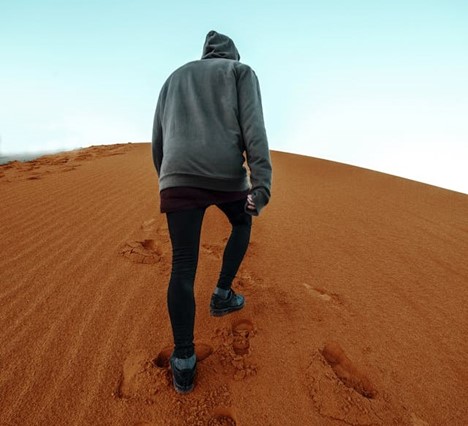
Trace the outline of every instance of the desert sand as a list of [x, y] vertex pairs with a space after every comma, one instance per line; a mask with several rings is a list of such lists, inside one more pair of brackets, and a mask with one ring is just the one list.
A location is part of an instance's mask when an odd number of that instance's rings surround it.
[[168, 362], [173, 343], [166, 301], [172, 254], [165, 214], [159, 213], [159, 191], [149, 143], [130, 143], [88, 148], [46, 156], [25, 163], [13, 162], [0, 166], [0, 425], [468, 425], [468, 195], [349, 165], [271, 150], [273, 166], [272, 198], [259, 217], [254, 217], [250, 246], [232, 287], [246, 297], [245, 309], [219, 318], [209, 316], [209, 301], [219, 274], [224, 246], [231, 230], [224, 214], [213, 205], [205, 212], [195, 286], [196, 307], [195, 346], [199, 360], [194, 392], [184, 395], [174, 392]]

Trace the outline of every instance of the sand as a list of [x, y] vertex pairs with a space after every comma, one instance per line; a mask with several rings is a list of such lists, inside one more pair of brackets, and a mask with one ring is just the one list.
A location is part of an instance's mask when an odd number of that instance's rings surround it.
[[195, 287], [196, 306], [195, 345], [199, 361], [194, 391], [186, 396], [174, 392], [168, 362], [173, 343], [166, 301], [172, 254], [165, 214], [160, 214], [158, 183], [148, 142], [93, 147], [0, 166], [0, 424], [7, 425], [468, 425], [468, 261], [468, 195], [353, 166], [272, 150], [273, 174], [272, 198], [259, 217], [254, 217], [250, 246], [232, 287], [246, 297], [245, 309], [217, 319], [209, 315], [209, 301], [219, 274], [224, 246], [231, 230], [222, 212], [212, 205], [205, 213]]

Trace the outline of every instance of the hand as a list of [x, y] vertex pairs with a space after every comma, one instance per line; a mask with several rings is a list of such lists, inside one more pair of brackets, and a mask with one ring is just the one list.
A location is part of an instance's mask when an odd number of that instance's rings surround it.
[[253, 201], [252, 200], [252, 196], [250, 193], [247, 197], [247, 208], [250, 210], [255, 210], [256, 208], [256, 207]]

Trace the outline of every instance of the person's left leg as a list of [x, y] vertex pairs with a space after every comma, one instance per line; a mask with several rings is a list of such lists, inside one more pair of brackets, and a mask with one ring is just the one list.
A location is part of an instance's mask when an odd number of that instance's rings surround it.
[[167, 304], [172, 327], [174, 342], [174, 356], [178, 358], [186, 358], [194, 355], [194, 326], [196, 305], [194, 295], [194, 284], [198, 261], [200, 236], [203, 219], [206, 207], [166, 213], [169, 231], [172, 244], [172, 270], [167, 295]]

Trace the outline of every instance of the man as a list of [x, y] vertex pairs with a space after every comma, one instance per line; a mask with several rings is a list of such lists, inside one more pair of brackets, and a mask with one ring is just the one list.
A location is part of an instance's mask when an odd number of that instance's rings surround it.
[[[210, 304], [211, 315], [219, 316], [244, 308], [244, 297], [233, 292], [231, 285], [248, 246], [252, 216], [258, 216], [271, 197], [272, 167], [264, 121], [259, 83], [255, 72], [247, 65], [239, 62], [240, 56], [232, 38], [211, 30], [206, 36], [201, 59], [189, 62], [175, 70], [168, 78], [160, 91], [153, 124], [152, 154], [159, 181], [161, 212], [166, 212], [173, 251], [173, 261], [167, 301], [174, 336], [175, 348], [170, 360], [175, 390], [183, 394], [193, 389], [197, 362], [193, 341], [195, 306], [193, 288], [197, 264], [201, 225], [205, 209], [213, 203], [225, 213], [233, 227], [232, 232], [224, 253], [222, 271]], [[244, 165], [244, 151], [250, 171], [250, 180]]]

